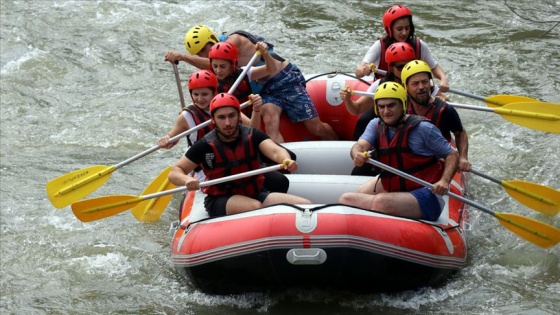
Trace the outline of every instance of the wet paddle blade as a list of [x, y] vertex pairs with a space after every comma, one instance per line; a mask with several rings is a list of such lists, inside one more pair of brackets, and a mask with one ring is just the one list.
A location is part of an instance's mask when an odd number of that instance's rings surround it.
[[141, 197], [129, 195], [114, 195], [112, 196], [108, 196], [84, 200], [76, 203], [72, 204], [72, 211], [79, 220], [83, 222], [88, 222], [98, 220], [112, 216], [128, 210], [135, 204], [143, 200]]
[[[136, 219], [143, 222], [154, 222], [158, 220], [173, 197], [171, 194], [160, 197], [143, 201], [137, 205], [131, 210]], [[175, 188], [176, 186], [168, 181], [168, 175], [171, 169], [171, 166], [161, 172], [147, 187], [142, 193], [141, 195], [147, 195]]]
[[500, 107], [504, 105], [506, 105], [510, 103], [523, 102], [540, 102], [539, 100], [532, 98], [523, 96], [513, 95], [496, 95], [485, 98], [484, 100], [487, 106], [494, 108]]
[[495, 212], [495, 216], [503, 226], [524, 239], [540, 247], [547, 248], [554, 246], [560, 241], [560, 230], [548, 224], [515, 214], [503, 213]]
[[559, 104], [539, 102], [523, 102], [519, 103], [511, 103], [494, 109], [496, 113], [500, 114], [503, 118], [513, 123], [529, 128], [541, 131], [555, 133], [560, 133], [560, 108]]
[[503, 181], [502, 184], [508, 194], [526, 206], [541, 212], [547, 215], [552, 216], [556, 215], [560, 210], [560, 191], [554, 189], [548, 186], [517, 180], [513, 180], [509, 181]]
[[97, 189], [109, 179], [111, 173], [117, 169], [113, 166], [96, 165], [68, 173], [52, 180], [47, 183], [46, 188], [47, 194], [49, 199], [54, 206], [59, 209], [67, 206], [85, 197]]

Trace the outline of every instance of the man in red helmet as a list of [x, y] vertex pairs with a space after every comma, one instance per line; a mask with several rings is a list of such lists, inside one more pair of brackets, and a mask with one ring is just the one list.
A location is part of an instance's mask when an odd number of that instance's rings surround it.
[[[200, 188], [200, 180], [189, 175], [195, 168], [201, 167], [206, 175], [206, 180], [210, 180], [241, 173], [260, 168], [261, 163], [259, 157], [260, 153], [278, 164], [284, 163], [287, 170], [293, 172], [297, 170], [297, 162], [290, 159], [290, 154], [261, 131], [244, 126], [240, 124], [240, 108], [238, 100], [232, 94], [222, 93], [214, 97], [210, 105], [210, 111], [212, 122], [215, 128], [190, 147], [185, 154], [173, 167], [169, 175], [169, 180], [177, 186], [184, 185], [190, 190], [196, 190]], [[301, 204], [310, 204], [309, 200], [294, 195], [267, 191], [264, 187], [264, 174], [210, 186], [203, 187], [202, 191], [207, 194], [205, 201], [205, 208], [211, 217], [240, 213], [257, 209], [269, 205], [282, 203]]]

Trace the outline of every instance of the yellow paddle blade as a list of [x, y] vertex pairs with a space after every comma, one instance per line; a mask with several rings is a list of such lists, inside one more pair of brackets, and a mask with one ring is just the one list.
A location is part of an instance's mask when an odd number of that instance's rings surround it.
[[494, 108], [500, 107], [504, 105], [506, 105], [510, 103], [521, 102], [540, 102], [539, 100], [532, 98], [523, 96], [513, 95], [495, 95], [485, 98], [484, 100], [487, 105], [488, 106]]
[[[171, 194], [160, 197], [146, 200], [138, 204], [131, 210], [136, 219], [143, 222], [153, 222], [157, 221], [173, 197], [174, 196]], [[148, 195], [177, 187], [168, 180], [168, 175], [171, 169], [171, 166], [161, 172], [147, 187], [142, 193], [141, 195]]]
[[499, 108], [495, 108], [494, 111], [499, 114], [505, 119], [513, 123], [529, 128], [541, 131], [555, 133], [560, 133], [560, 108], [559, 104], [539, 102], [522, 102], [520, 103], [510, 103]]
[[72, 211], [79, 220], [83, 222], [88, 222], [98, 220], [115, 215], [130, 209], [135, 204], [143, 200], [142, 197], [129, 195], [115, 195], [111, 196], [108, 196], [84, 200], [76, 203], [72, 204]]
[[519, 236], [536, 245], [545, 248], [555, 246], [560, 240], [560, 230], [548, 224], [515, 214], [503, 213], [496, 212], [494, 215], [499, 220], [502, 225]]
[[85, 197], [97, 189], [107, 181], [110, 176], [110, 174], [117, 169], [113, 166], [109, 166], [97, 165], [71, 172], [49, 181], [46, 186], [47, 195], [52, 204], [59, 209], [67, 206]]
[[547, 215], [552, 216], [556, 215], [560, 210], [560, 191], [554, 189], [548, 186], [517, 180], [512, 180], [508, 181], [503, 181], [502, 184], [508, 194], [526, 206], [539, 211]]

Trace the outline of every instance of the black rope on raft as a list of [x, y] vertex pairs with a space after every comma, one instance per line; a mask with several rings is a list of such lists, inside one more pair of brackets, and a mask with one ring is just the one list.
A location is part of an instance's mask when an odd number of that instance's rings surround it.
[[358, 80], [368, 85], [371, 85], [371, 82], [369, 82], [361, 78], [359, 78], [354, 75], [348, 73], [342, 72], [339, 70], [335, 70], [333, 71], [316, 75], [308, 79], [306, 79], [305, 83], [309, 82], [310, 81], [319, 77], [327, 75], [327, 77], [331, 78], [336, 76], [337, 75], [344, 75], [351, 78]]

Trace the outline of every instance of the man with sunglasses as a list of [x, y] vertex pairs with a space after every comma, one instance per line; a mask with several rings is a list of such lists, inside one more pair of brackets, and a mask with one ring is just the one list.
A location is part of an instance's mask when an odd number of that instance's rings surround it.
[[401, 73], [401, 79], [406, 89], [408, 96], [408, 114], [412, 114], [422, 116], [426, 118], [439, 128], [442, 134], [448, 141], [453, 142], [451, 135], [453, 134], [455, 143], [459, 153], [459, 169], [462, 171], [470, 171], [472, 166], [468, 159], [468, 137], [466, 132], [463, 127], [462, 122], [455, 108], [439, 98], [433, 96], [434, 86], [432, 73], [428, 64], [421, 60], [414, 60], [406, 64]]

